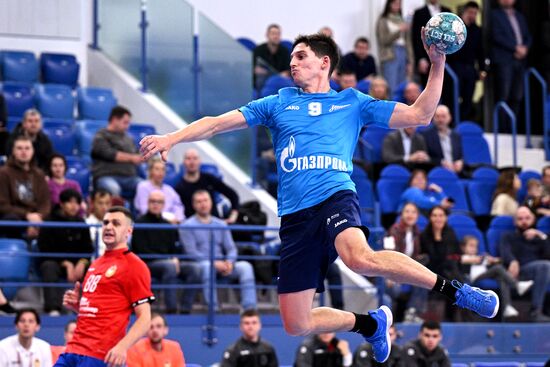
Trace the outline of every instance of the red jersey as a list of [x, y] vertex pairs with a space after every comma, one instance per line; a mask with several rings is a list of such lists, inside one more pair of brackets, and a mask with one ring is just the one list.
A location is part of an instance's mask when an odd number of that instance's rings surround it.
[[105, 254], [91, 264], [84, 279], [83, 283], [76, 329], [73, 338], [67, 345], [66, 353], [72, 353], [92, 357], [103, 360], [108, 351], [114, 347], [125, 335], [131, 313], [134, 307], [145, 302], [152, 302], [154, 297], [151, 291], [151, 278], [149, 270], [145, 263], [126, 248], [118, 250], [106, 251]]

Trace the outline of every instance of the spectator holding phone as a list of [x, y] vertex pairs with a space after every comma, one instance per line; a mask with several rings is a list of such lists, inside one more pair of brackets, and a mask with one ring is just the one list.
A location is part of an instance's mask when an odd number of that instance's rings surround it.
[[440, 206], [445, 209], [453, 208], [454, 200], [446, 195], [441, 187], [433, 183], [428, 185], [426, 173], [422, 170], [414, 170], [411, 175], [409, 182], [409, 188], [405, 190], [401, 196], [400, 210], [409, 202], [414, 203], [425, 216], [434, 206]]

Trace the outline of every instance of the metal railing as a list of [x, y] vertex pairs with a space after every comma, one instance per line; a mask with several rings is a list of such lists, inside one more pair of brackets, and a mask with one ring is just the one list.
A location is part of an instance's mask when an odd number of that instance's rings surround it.
[[[547, 135], [548, 113], [546, 104], [547, 102], [547, 84], [545, 80], [535, 68], [529, 68], [524, 75], [525, 105], [526, 138], [526, 148], [532, 148], [531, 137], [531, 87], [531, 80], [536, 80], [540, 86], [541, 90], [541, 100], [540, 107], [542, 110], [543, 127], [544, 134], [545, 152], [548, 160], [548, 141]], [[535, 105], [539, 107], [539, 104]]]
[[460, 97], [459, 90], [459, 79], [457, 75], [453, 69], [446, 62], [445, 66], [445, 70], [451, 79], [452, 83], [453, 97], [453, 106], [452, 106], [455, 125], [461, 122], [460, 116], [459, 95]]
[[517, 165], [517, 123], [515, 115], [506, 102], [501, 101], [496, 104], [493, 112], [494, 152], [494, 158], [495, 166], [499, 167], [498, 166], [498, 138], [500, 122], [500, 111], [504, 112], [508, 117], [510, 121], [512, 129], [512, 144], [513, 164], [515, 168]]

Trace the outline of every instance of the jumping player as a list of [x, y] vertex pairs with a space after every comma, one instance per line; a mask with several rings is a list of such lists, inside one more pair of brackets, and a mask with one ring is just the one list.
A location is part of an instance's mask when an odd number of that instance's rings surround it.
[[315, 291], [323, 291], [323, 281], [328, 266], [338, 255], [349, 268], [358, 273], [369, 276], [383, 276], [395, 281], [434, 290], [448, 296], [458, 306], [472, 310], [485, 317], [495, 317], [500, 303], [496, 294], [443, 278], [403, 254], [393, 251], [373, 251], [367, 244], [369, 230], [361, 225], [357, 195], [350, 174], [352, 170], [352, 157], [361, 127], [369, 125], [394, 128], [429, 124], [440, 99], [444, 75], [445, 55], [425, 46], [431, 61], [430, 76], [425, 89], [413, 105], [378, 100], [350, 88], [338, 93], [330, 88], [329, 78], [338, 62], [337, 48], [333, 40], [320, 34], [300, 36], [294, 42], [291, 57], [291, 74], [298, 88], [282, 88], [278, 94], [251, 102], [247, 105], [216, 117], [205, 117], [173, 133], [144, 137], [141, 142], [141, 151], [145, 160], [159, 151], [165, 160], [169, 149], [176, 143], [207, 139], [216, 134], [262, 124], [270, 129], [277, 159], [279, 180], [278, 199], [278, 210], [281, 217], [280, 238], [282, 243], [278, 286], [280, 310], [285, 330], [292, 335], [347, 331], [359, 332], [373, 347], [375, 359], [381, 363], [389, 357], [391, 345], [388, 331], [392, 321], [392, 313], [386, 305], [365, 315], [324, 307], [312, 308]]
[[[151, 276], [146, 264], [135, 255], [129, 251], [127, 243], [133, 229], [131, 215], [127, 208], [115, 206], [109, 209], [103, 218], [102, 239], [106, 246], [106, 253], [91, 264], [83, 281], [82, 296], [80, 296], [80, 283], [76, 281], [74, 289], [66, 292], [63, 299], [64, 306], [78, 313], [77, 325], [73, 338], [67, 345], [66, 352], [60, 356], [54, 367], [122, 367], [125, 363], [127, 350], [148, 331], [151, 319], [150, 302], [155, 301], [151, 289]], [[132, 310], [136, 313], [136, 320], [127, 333], [126, 332]]]

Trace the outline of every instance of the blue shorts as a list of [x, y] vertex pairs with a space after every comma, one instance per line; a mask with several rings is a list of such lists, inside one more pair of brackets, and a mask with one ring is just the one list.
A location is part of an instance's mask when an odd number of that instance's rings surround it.
[[105, 367], [108, 365], [102, 361], [93, 357], [86, 356], [70, 353], [64, 353], [59, 356], [57, 361], [53, 367]]
[[278, 286], [278, 293], [291, 293], [315, 288], [318, 292], [324, 292], [324, 281], [328, 267], [338, 256], [334, 243], [337, 235], [347, 228], [354, 227], [362, 229], [368, 239], [369, 230], [361, 224], [360, 211], [357, 194], [349, 190], [344, 190], [336, 193], [324, 201], [316, 205], [282, 217], [280, 231], [281, 245]]

